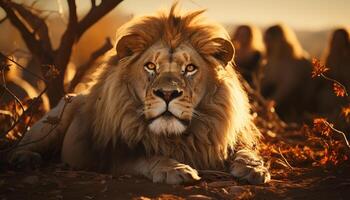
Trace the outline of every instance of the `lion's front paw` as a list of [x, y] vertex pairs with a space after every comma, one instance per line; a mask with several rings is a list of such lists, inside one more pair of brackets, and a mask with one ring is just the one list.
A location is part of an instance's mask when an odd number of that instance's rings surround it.
[[263, 166], [263, 161], [253, 152], [251, 152], [247, 150], [242, 150], [238, 152], [237, 152], [236, 156], [234, 160], [231, 165], [231, 174], [236, 177], [240, 179], [247, 180], [249, 183], [254, 184], [260, 184], [269, 182], [271, 178], [271, 176], [267, 168]]
[[157, 183], [178, 184], [200, 180], [197, 170], [194, 169], [187, 165], [179, 163], [173, 163], [169, 164], [159, 163], [157, 167], [153, 170], [152, 176], [153, 182]]
[[36, 168], [40, 166], [42, 162], [42, 160], [41, 155], [35, 152], [30, 151], [20, 150], [21, 151], [17, 151], [12, 154], [9, 159], [9, 163], [18, 169], [31, 168]]

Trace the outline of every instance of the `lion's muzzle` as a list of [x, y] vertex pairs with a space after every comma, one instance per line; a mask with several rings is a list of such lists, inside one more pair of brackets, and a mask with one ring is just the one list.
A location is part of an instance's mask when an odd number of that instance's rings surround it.
[[146, 99], [147, 102], [145, 111], [145, 115], [149, 122], [149, 127], [151, 131], [157, 134], [180, 134], [185, 131], [191, 119], [191, 115], [192, 111], [190, 107], [186, 101], [184, 88], [184, 84], [183, 80], [179, 77], [175, 76], [171, 73], [164, 73], [157, 78], [148, 92]]

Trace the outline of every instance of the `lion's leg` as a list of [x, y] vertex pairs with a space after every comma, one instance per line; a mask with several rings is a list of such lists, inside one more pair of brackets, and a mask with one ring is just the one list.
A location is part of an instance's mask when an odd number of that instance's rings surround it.
[[142, 158], [137, 160], [133, 162], [128, 162], [124, 167], [124, 172], [129, 173], [136, 174], [140, 174], [145, 176], [152, 180], [153, 182], [157, 183], [178, 184], [187, 182], [191, 182], [195, 181], [200, 180], [197, 170], [194, 169], [188, 165], [183, 164], [173, 159], [165, 157], [158, 156], [156, 157], [146, 158]]
[[260, 184], [264, 183], [269, 182], [271, 178], [270, 174], [268, 170], [264, 165], [264, 163], [261, 157], [255, 152], [251, 150], [250, 150], [242, 149], [244, 150], [239, 150], [234, 156], [234, 158], [230, 165], [230, 173], [237, 178], [247, 180], [249, 183], [254, 184]]
[[75, 111], [75, 106], [70, 104], [77, 100], [72, 99], [72, 102], [68, 103], [63, 98], [57, 106], [47, 113], [42, 119], [35, 123], [32, 127], [26, 134], [19, 144], [19, 146], [10, 153], [8, 158], [9, 162], [18, 167], [24, 167], [28, 165], [37, 165], [41, 162], [41, 158], [44, 154], [49, 155], [55, 151], [59, 150], [64, 136], [64, 131], [70, 122], [71, 114]]

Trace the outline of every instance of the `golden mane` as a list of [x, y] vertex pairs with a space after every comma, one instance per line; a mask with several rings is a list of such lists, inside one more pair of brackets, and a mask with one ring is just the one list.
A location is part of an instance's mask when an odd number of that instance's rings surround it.
[[[169, 14], [161, 13], [155, 16], [151, 16], [135, 19], [120, 28], [117, 35], [117, 42], [122, 37], [128, 35], [135, 35], [139, 37], [137, 45], [132, 47], [136, 53], [122, 59], [118, 59], [118, 52], [112, 51], [107, 63], [102, 69], [96, 84], [91, 88], [88, 100], [85, 105], [86, 115], [91, 116], [92, 132], [94, 148], [98, 149], [102, 152], [106, 152], [108, 148], [119, 149], [120, 155], [123, 148], [147, 155], [163, 155], [191, 165], [199, 169], [222, 168], [230, 150], [234, 151], [240, 146], [247, 148], [254, 148], [260, 133], [251, 121], [250, 109], [248, 99], [240, 84], [238, 77], [231, 63], [225, 66], [217, 59], [212, 56], [220, 47], [214, 38], [222, 38], [230, 40], [228, 34], [222, 27], [206, 23], [201, 18], [202, 10], [180, 15], [176, 10], [176, 6], [172, 6]], [[197, 107], [200, 115], [198, 119], [192, 119], [191, 124], [183, 135], [166, 137], [153, 134], [148, 128], [145, 118], [139, 112], [143, 104], [136, 96], [133, 90], [130, 86], [130, 82], [136, 81], [130, 79], [128, 68], [146, 49], [159, 40], [174, 49], [180, 44], [185, 43], [192, 46], [213, 68], [210, 76], [215, 77], [215, 82], [208, 84], [211, 86]]]

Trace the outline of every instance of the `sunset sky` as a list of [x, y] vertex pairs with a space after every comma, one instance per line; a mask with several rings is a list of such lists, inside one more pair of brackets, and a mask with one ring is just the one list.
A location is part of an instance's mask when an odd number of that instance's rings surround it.
[[[226, 24], [238, 24], [247, 23], [265, 26], [277, 23], [285, 23], [294, 28], [301, 29], [315, 30], [328, 28], [332, 28], [340, 26], [350, 26], [350, 0], [294, 0], [290, 1], [286, 0], [179, 0], [182, 10], [207, 9], [206, 15], [211, 19]], [[119, 5], [115, 11], [122, 10], [124, 13], [132, 15], [141, 15], [153, 13], [162, 8], [168, 9], [174, 1], [170, 0], [125, 0]], [[62, 5], [63, 11], [66, 6], [66, 0], [39, 0], [36, 5], [55, 10], [59, 9], [58, 2]], [[86, 10], [90, 5], [90, 0], [76, 0], [79, 10]], [[27, 4], [34, 0], [14, 0], [17, 2], [23, 2]], [[5, 14], [0, 10], [0, 15], [3, 16]]]
[[[313, 30], [339, 26], [350, 26], [350, 0], [295, 0], [291, 1], [283, 0], [182, 0], [180, 3], [185, 11], [186, 10], [206, 8], [208, 17], [220, 22], [237, 24], [244, 23], [251, 23], [261, 25], [266, 25], [283, 22], [295, 28], [309, 29]], [[167, 8], [172, 4], [172, 0], [167, 1], [151, 0], [144, 1], [136, 0], [127, 0], [120, 5], [120, 8], [126, 9], [129, 12], [137, 15], [151, 13], [161, 8]]]

